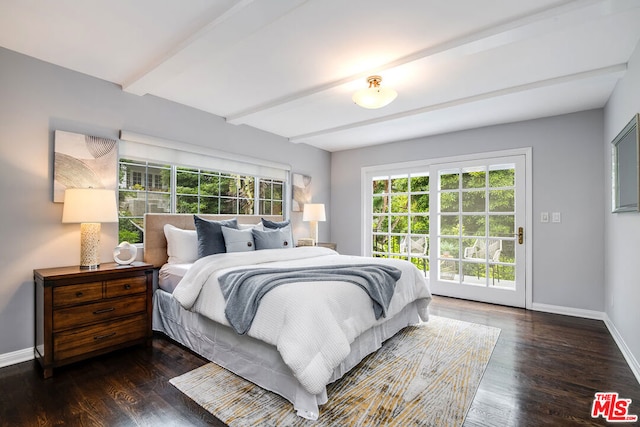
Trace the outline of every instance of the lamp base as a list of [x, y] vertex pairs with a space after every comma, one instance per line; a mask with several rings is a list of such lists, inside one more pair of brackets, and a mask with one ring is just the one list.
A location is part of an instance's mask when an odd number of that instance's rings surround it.
[[310, 222], [310, 230], [312, 234], [311, 238], [312, 238], [314, 242], [314, 246], [317, 246], [318, 242], [318, 221], [312, 220], [308, 222]]
[[99, 251], [101, 223], [81, 223], [81, 242], [80, 269], [97, 269], [100, 264]]

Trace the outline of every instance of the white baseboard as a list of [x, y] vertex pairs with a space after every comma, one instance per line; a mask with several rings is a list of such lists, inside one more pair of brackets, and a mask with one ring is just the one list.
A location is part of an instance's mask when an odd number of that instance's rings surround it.
[[531, 309], [537, 311], [559, 314], [592, 319], [602, 320], [605, 324], [637, 380], [640, 384], [640, 364], [634, 356], [626, 344], [623, 338], [611, 320], [605, 312], [601, 312], [574, 308], [536, 303], [533, 303]]
[[544, 312], [558, 314], [566, 315], [576, 317], [600, 320], [604, 320], [606, 315], [604, 312], [589, 310], [575, 308], [537, 303], [532, 303], [531, 310]]
[[626, 344], [624, 340], [612, 321], [605, 312], [604, 321], [612, 336], [622, 353], [635, 376], [639, 384], [640, 382], [640, 364]]
[[27, 361], [34, 359], [34, 348], [28, 348], [16, 351], [10, 353], [0, 354], [0, 368]]

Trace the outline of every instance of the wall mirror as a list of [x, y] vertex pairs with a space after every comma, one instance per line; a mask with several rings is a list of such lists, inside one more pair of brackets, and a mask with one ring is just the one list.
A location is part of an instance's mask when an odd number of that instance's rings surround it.
[[612, 184], [613, 212], [639, 212], [639, 207], [638, 202], [640, 197], [639, 193], [640, 189], [640, 180], [639, 176], [640, 156], [639, 146], [640, 142], [640, 138], [638, 126], [640, 119], [640, 115], [636, 114], [633, 118], [615, 138], [612, 142]]

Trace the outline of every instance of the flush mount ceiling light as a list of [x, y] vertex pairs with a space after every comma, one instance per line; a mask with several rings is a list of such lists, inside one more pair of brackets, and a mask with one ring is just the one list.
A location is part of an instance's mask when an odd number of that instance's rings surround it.
[[363, 108], [374, 109], [380, 108], [385, 106], [392, 102], [397, 97], [397, 93], [394, 89], [380, 87], [381, 77], [376, 75], [377, 76], [370, 76], [366, 79], [370, 87], [359, 90], [354, 94], [352, 98], [355, 103]]

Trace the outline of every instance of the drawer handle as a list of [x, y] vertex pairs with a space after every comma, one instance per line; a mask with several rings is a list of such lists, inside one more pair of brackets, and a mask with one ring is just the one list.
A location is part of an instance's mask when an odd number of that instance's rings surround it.
[[124, 287], [125, 290], [127, 290], [131, 289], [131, 285], [129, 284], [125, 284]]
[[112, 336], [116, 335], [116, 332], [112, 332], [112, 333], [104, 335], [95, 336], [94, 339], [95, 340], [100, 340], [112, 337]]
[[82, 297], [84, 295], [83, 292], [77, 291], [79, 292], [76, 292], [75, 296], [78, 297]]
[[113, 307], [110, 308], [102, 309], [94, 311], [93, 314], [96, 315], [105, 313], [110, 312], [115, 310], [115, 308]]

